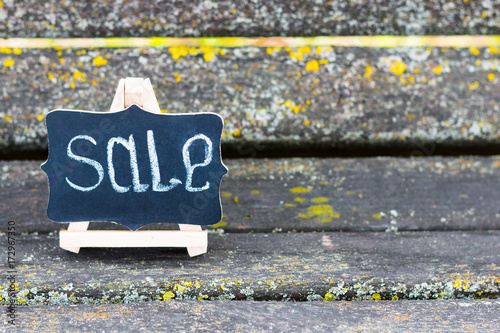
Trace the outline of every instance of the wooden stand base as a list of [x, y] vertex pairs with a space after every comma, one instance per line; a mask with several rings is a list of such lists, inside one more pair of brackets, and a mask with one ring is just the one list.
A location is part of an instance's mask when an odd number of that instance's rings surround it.
[[206, 253], [208, 243], [206, 231], [131, 231], [114, 231], [92, 230], [76, 231], [60, 230], [60, 247], [64, 249], [75, 253], [79, 252], [80, 247], [187, 247], [188, 253], [191, 257]]
[[[203, 231], [199, 225], [179, 224], [180, 231], [117, 231], [87, 230], [90, 222], [73, 222], [69, 224], [68, 230], [60, 230], [60, 247], [71, 252], [78, 253], [81, 247], [186, 247], [189, 255], [191, 257], [207, 253], [208, 237], [207, 231]], [[110, 112], [120, 111], [128, 107], [133, 104], [136, 104], [148, 111], [160, 113], [160, 109], [157, 102], [152, 85], [149, 79], [135, 78], [120, 79], [118, 87], [113, 100]]]

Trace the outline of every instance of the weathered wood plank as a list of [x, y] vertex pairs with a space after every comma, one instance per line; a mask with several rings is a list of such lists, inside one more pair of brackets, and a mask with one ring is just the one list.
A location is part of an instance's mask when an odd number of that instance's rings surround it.
[[298, 303], [216, 301], [212, 302], [194, 301], [177, 301], [128, 304], [63, 306], [38, 307], [20, 307], [18, 315], [19, 328], [27, 330], [44, 331], [64, 331], [81, 332], [96, 331], [119, 332], [144, 330], [151, 331], [162, 330], [188, 332], [232, 332], [236, 331], [249, 332], [318, 332], [337, 331], [348, 332], [371, 331], [396, 332], [406, 331], [419, 332], [432, 332], [476, 330], [484, 332], [492, 332], [500, 330], [500, 300], [413, 301], [377, 302]]
[[[17, 302], [26, 305], [91, 303], [91, 304], [147, 301], [172, 298], [185, 299], [287, 300], [292, 301], [335, 300], [491, 298], [500, 296], [500, 231], [483, 232], [409, 232], [397, 234], [389, 233], [290, 233], [209, 235], [209, 247], [207, 255], [191, 258], [183, 250], [159, 249], [82, 249], [79, 255], [58, 248], [58, 236], [18, 236], [16, 242]], [[2, 278], [0, 293], [2, 305], [8, 301], [7, 278]], [[4, 235], [1, 243], [7, 243]]]
[[[310, 231], [318, 230], [337, 231], [460, 230], [477, 230], [500, 229], [500, 216], [498, 179], [500, 175], [500, 157], [487, 157], [440, 158], [412, 159], [392, 158], [338, 159], [225, 160], [230, 172], [223, 179], [222, 186], [223, 222], [215, 226], [231, 232]], [[48, 194], [48, 184], [45, 175], [39, 168], [40, 162], [0, 162], [0, 216], [16, 221], [20, 232], [49, 232], [57, 230], [67, 225], [48, 221], [46, 213]], [[91, 223], [91, 229], [117, 228], [120, 226], [110, 223]], [[171, 226], [154, 224], [150, 228], [157, 229]]]
[[20, 54], [0, 54], [1, 74], [0, 153], [20, 153], [24, 150], [44, 152], [47, 146], [46, 131], [43, 118], [50, 109], [59, 108], [94, 110], [108, 110], [118, 79], [128, 76], [149, 77], [155, 85], [156, 95], [164, 112], [185, 112], [210, 111], [218, 113], [227, 120], [223, 142], [224, 149], [244, 157], [263, 155], [317, 151], [330, 155], [350, 151], [380, 155], [403, 151], [420, 155], [418, 142], [428, 143], [425, 154], [446, 153], [448, 149], [469, 149], [466, 153], [478, 153], [486, 146], [491, 154], [500, 151], [500, 94], [498, 49], [446, 49], [400, 48], [389, 49], [369, 48], [307, 48], [280, 50], [262, 48], [204, 49], [173, 48], [74, 50], [25, 50]]
[[443, 0], [428, 2], [411, 2], [399, 0], [367, 2], [359, 1], [284, 1], [280, 0], [264, 1], [229, 1], [187, 1], [165, 0], [152, 2], [143, 0], [86, 2], [49, 0], [42, 2], [5, 0], [0, 8], [0, 17], [3, 23], [0, 27], [0, 37], [81, 37], [114, 36], [293, 36], [344, 35], [404, 35], [499, 34], [498, 15], [500, 8], [497, 1], [481, 1]]

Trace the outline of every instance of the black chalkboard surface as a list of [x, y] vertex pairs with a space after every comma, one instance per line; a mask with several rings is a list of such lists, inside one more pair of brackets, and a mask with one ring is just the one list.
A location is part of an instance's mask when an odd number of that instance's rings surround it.
[[175, 223], [205, 225], [218, 223], [222, 216], [219, 190], [222, 177], [228, 171], [221, 161], [220, 144], [223, 122], [219, 115], [211, 113], [173, 114], [159, 114], [148, 112], [135, 104], [125, 110], [117, 112], [101, 112], [54, 110], [46, 116], [49, 144], [49, 157], [42, 167], [49, 179], [50, 192], [47, 214], [50, 219], [57, 222], [110, 221], [122, 224], [133, 230], [152, 223]]

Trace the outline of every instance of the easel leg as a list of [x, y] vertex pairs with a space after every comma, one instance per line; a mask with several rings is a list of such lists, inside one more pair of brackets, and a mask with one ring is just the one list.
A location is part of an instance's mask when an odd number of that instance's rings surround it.
[[[188, 255], [191, 257], [203, 254], [207, 252], [207, 245], [204, 246], [188, 247], [187, 246]], [[179, 227], [181, 231], [197, 231], [201, 232], [202, 230], [201, 226], [197, 225], [183, 224], [179, 224]], [[206, 235], [207, 238], [208, 234], [204, 234]]]
[[[69, 224], [67, 231], [84, 231], [88, 229], [89, 223], [90, 222], [74, 222]], [[72, 247], [68, 244], [66, 244], [64, 230], [60, 233], [60, 247], [68, 251], [75, 253], [79, 253], [80, 249], [80, 247]]]

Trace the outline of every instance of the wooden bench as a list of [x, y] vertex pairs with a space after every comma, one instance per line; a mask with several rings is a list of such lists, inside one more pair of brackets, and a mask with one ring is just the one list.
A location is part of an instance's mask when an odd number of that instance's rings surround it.
[[[427, 3], [392, 1], [374, 5], [334, 0], [320, 4], [304, 1], [261, 1], [177, 2], [111, 1], [88, 4], [69, 1], [9, 2], [0, 3], [0, 101], [0, 201], [2, 245], [7, 249], [7, 221], [16, 221], [16, 322], [22, 330], [127, 331], [147, 330], [266, 331], [403, 331], [500, 330], [500, 181], [500, 47], [497, 3], [454, 0]], [[190, 259], [183, 249], [82, 249], [78, 255], [58, 247], [58, 232], [63, 225], [49, 221], [46, 215], [48, 182], [40, 167], [48, 152], [44, 115], [53, 108], [108, 110], [118, 79], [129, 76], [150, 77], [163, 112], [216, 112], [226, 119], [222, 153], [229, 172], [222, 182], [223, 221], [210, 228], [208, 254]], [[8, 275], [2, 270], [0, 305], [8, 305]], [[92, 223], [91, 228], [124, 229], [118, 225]], [[311, 39], [315, 36], [355, 36], [349, 40], [330, 37]], [[392, 45], [412, 45], [417, 40], [419, 47], [386, 47]], [[62, 47], [77, 42], [85, 47]], [[147, 228], [171, 228], [167, 224]], [[415, 41], [404, 36], [423, 36]], [[102, 37], [134, 38], [113, 40]], [[345, 46], [359, 44], [371, 47]]]

